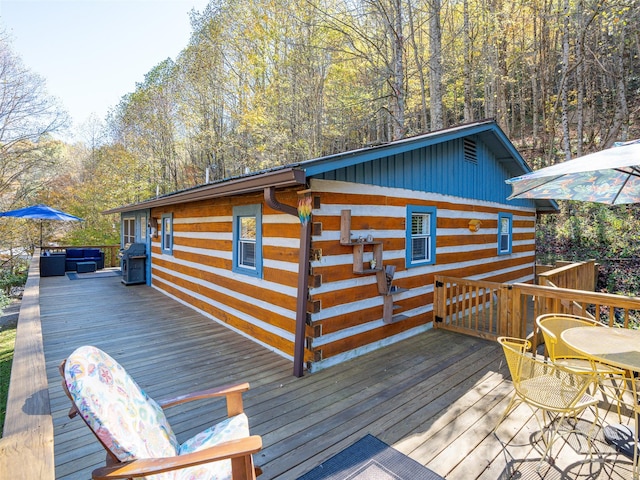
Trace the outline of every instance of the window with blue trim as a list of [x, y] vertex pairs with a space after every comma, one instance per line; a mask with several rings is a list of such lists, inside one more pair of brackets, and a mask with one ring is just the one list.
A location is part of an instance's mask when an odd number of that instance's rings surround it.
[[506, 213], [498, 213], [498, 255], [503, 255], [512, 253], [512, 225], [513, 219], [512, 214]]
[[406, 235], [406, 264], [407, 268], [431, 264], [435, 264], [436, 250], [436, 207], [407, 205]]
[[238, 206], [233, 208], [233, 271], [239, 273], [261, 278], [262, 274], [262, 219], [261, 204], [254, 205]]
[[172, 214], [163, 214], [161, 219], [162, 231], [161, 244], [162, 252], [166, 254], [172, 254], [173, 246], [173, 221]]
[[122, 219], [122, 231], [123, 245], [131, 244], [135, 242], [135, 217], [127, 217]]

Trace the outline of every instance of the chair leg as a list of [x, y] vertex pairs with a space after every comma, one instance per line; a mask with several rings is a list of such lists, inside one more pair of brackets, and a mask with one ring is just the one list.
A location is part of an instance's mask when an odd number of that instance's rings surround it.
[[518, 394], [514, 392], [514, 393], [510, 401], [510, 402], [504, 411], [501, 417], [494, 427], [493, 432], [497, 430], [500, 425], [511, 412], [515, 407], [517, 402], [519, 399], [517, 395]]
[[252, 457], [251, 455], [246, 455], [246, 456], [231, 458], [232, 470], [232, 480], [256, 480], [256, 472], [254, 468]]
[[[624, 394], [627, 389], [626, 384], [627, 380], [625, 375], [621, 378], [611, 374], [610, 377], [602, 376], [603, 377], [598, 376], [598, 388], [601, 392], [604, 398], [607, 399], [611, 397], [616, 403], [619, 424], [622, 423], [621, 409], [624, 402]], [[610, 387], [603, 384], [603, 380], [609, 381], [613, 384]]]
[[[564, 421], [573, 418], [577, 423], [578, 419], [578, 412], [573, 412], [573, 416], [566, 413], [559, 414], [553, 419], [548, 411], [550, 421], [548, 429], [551, 429], [551, 433], [548, 438], [548, 440], [545, 440], [544, 430], [546, 427], [542, 426], [542, 440], [545, 445], [545, 449], [539, 462], [536, 468], [537, 473], [548, 456], [549, 462], [551, 465], [554, 461], [552, 455], [552, 445], [562, 433], [560, 433], [560, 427]], [[587, 439], [589, 458], [593, 459], [593, 440], [599, 417], [598, 412], [597, 405], [594, 405], [595, 409], [594, 418], [587, 434]], [[573, 433], [582, 434], [579, 430], [575, 427], [565, 433]], [[544, 410], [543, 412], [543, 421], [544, 419]], [[551, 425], [555, 422], [555, 426]]]
[[554, 427], [550, 422], [550, 427], [547, 429], [551, 429], [548, 439], [545, 439], [545, 428], [542, 429], [541, 434], [543, 442], [545, 445], [545, 449], [539, 462], [536, 468], [536, 472], [538, 472], [548, 455], [549, 457], [549, 463], [553, 463], [553, 460], [551, 456], [551, 451], [552, 445], [555, 441], [555, 438], [558, 432], [559, 426], [562, 421], [564, 421], [564, 415], [559, 418], [555, 419], [556, 424]]

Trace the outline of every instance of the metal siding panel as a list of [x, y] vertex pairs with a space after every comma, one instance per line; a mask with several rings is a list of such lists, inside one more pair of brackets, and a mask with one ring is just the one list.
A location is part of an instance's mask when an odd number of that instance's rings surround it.
[[410, 179], [409, 179], [412, 190], [416, 190], [416, 183], [420, 182], [424, 182], [426, 176], [423, 168], [426, 164], [426, 162], [421, 162], [420, 159], [424, 154], [424, 149], [420, 149], [413, 152], [411, 156], [411, 162]]
[[395, 173], [395, 157], [388, 157], [386, 160], [386, 175], [384, 183], [384, 186], [396, 186]]
[[[464, 159], [462, 137], [433, 145], [424, 146], [359, 164], [352, 165], [321, 173], [316, 178], [405, 189], [443, 194], [492, 202], [505, 203], [511, 192], [510, 186], [505, 183], [506, 179], [511, 178], [510, 174], [496, 158], [489, 146], [476, 136], [478, 164], [474, 165]], [[536, 208], [533, 200], [519, 199], [508, 202], [512, 205], [532, 208]]]
[[374, 163], [374, 169], [375, 174], [372, 178], [372, 183], [379, 185], [384, 185], [386, 177], [385, 172], [387, 171], [383, 167], [383, 160]]

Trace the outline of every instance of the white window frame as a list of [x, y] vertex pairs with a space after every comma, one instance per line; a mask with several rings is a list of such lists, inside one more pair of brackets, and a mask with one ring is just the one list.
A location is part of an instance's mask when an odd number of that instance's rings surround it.
[[174, 241], [173, 238], [174, 234], [173, 221], [173, 214], [163, 214], [161, 218], [161, 235], [161, 248], [163, 253], [171, 255], [173, 254], [173, 245]]
[[[262, 238], [262, 204], [254, 204], [252, 205], [237, 206], [233, 208], [233, 263], [232, 270], [237, 273], [240, 273], [259, 278], [262, 278], [263, 270]], [[248, 221], [249, 219], [256, 223], [252, 236], [246, 236], [246, 229], [243, 229], [243, 222]], [[253, 249], [253, 262], [246, 261], [250, 258], [246, 256], [248, 249]]]
[[136, 227], [136, 217], [122, 217], [122, 234], [123, 246], [137, 242], [136, 241], [136, 237], [135, 233]]
[[513, 214], [501, 212], [498, 215], [497, 249], [498, 255], [507, 255], [512, 253], [513, 237]]
[[[435, 264], [436, 258], [436, 219], [437, 211], [436, 207], [426, 206], [408, 205], [406, 217], [406, 268]], [[423, 256], [420, 258], [414, 258], [414, 242], [423, 242]], [[414, 218], [421, 218], [421, 232], [415, 232], [414, 230]]]

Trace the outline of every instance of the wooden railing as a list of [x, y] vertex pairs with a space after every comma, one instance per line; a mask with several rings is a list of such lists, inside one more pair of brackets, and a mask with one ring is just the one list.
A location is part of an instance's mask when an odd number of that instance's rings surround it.
[[[496, 338], [511, 327], [517, 325], [504, 323], [509, 318], [508, 311], [508, 301], [510, 297], [504, 290], [509, 287], [505, 284], [454, 278], [456, 277], [436, 276], [434, 293], [434, 326], [489, 339]], [[521, 331], [509, 331], [508, 336], [519, 336]]]
[[598, 267], [594, 260], [580, 262], [567, 264], [567, 262], [556, 267], [539, 271], [540, 267], [536, 267], [537, 284], [545, 286], [554, 286], [560, 288], [566, 288], [589, 291], [594, 291], [596, 286], [597, 274]]
[[46, 251], [47, 250], [53, 253], [60, 252], [64, 252], [68, 248], [97, 248], [105, 253], [105, 267], [120, 267], [120, 260], [119, 256], [120, 246], [118, 245], [93, 245], [73, 246], [69, 245], [67, 246], [46, 247]]
[[[40, 273], [39, 268], [40, 248], [36, 248], [31, 259], [28, 276], [19, 313], [3, 433], [0, 443], [0, 478], [53, 480], [55, 476], [53, 434], [53, 424], [51, 415], [41, 326], [39, 297], [40, 287]], [[107, 245], [96, 246], [61, 246], [47, 249], [51, 251], [63, 251], [67, 248], [98, 248], [105, 252], [105, 266], [119, 266], [119, 246]]]
[[434, 292], [434, 326], [483, 338], [494, 339], [500, 336], [512, 336], [522, 338], [530, 338], [535, 349], [540, 339], [534, 320], [537, 316], [547, 313], [567, 313], [594, 318], [604, 324], [629, 328], [638, 328], [638, 320], [640, 316], [640, 297], [630, 297], [590, 291], [520, 283], [510, 284], [501, 284], [442, 276], [436, 276]]
[[29, 273], [22, 300], [19, 314], [3, 434], [0, 440], [0, 477], [10, 479], [40, 479], [51, 480], [55, 479], [53, 435], [53, 425], [50, 408], [40, 317], [39, 294], [39, 261], [40, 251], [37, 247], [30, 263]]

